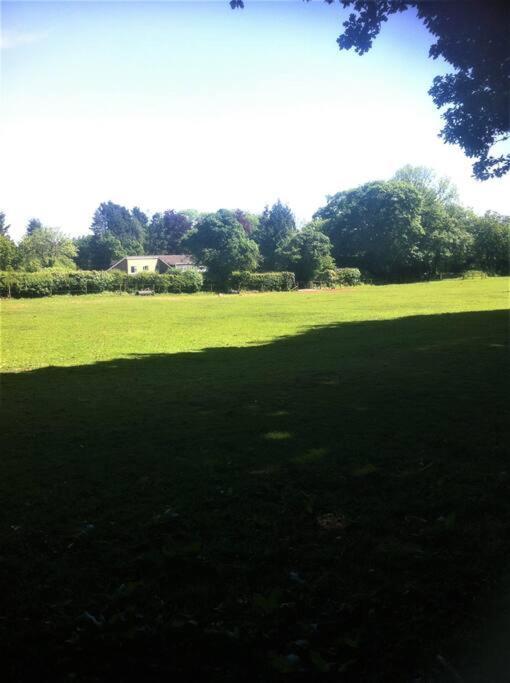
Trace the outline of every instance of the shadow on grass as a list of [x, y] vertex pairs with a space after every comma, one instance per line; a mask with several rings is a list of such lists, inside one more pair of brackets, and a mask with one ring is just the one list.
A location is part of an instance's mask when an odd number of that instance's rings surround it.
[[474, 602], [502, 572], [509, 549], [510, 480], [506, 450], [506, 311], [486, 311], [344, 324], [316, 329], [262, 346], [206, 349], [202, 352], [144, 356], [69, 368], [53, 367], [3, 377], [2, 553], [0, 579], [7, 587], [0, 622], [0, 637], [9, 647], [9, 671], [15, 679], [95, 680], [161, 679], [173, 673], [206, 674], [209, 680], [234, 680], [244, 674], [263, 680], [276, 671], [340, 671], [346, 680], [407, 680], [430, 667], [437, 654], [468, 637], [478, 608]]

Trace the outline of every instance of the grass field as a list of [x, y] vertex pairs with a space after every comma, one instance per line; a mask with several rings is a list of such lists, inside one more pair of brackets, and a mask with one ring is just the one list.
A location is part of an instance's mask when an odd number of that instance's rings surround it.
[[304, 293], [136, 297], [107, 295], [2, 301], [2, 442], [0, 582], [5, 587], [0, 603], [0, 638], [9, 653], [5, 659], [13, 680], [165, 680], [174, 672], [223, 681], [249, 677], [263, 680], [280, 671], [340, 671], [344, 681], [452, 680], [445, 661], [462, 661], [462, 650], [476, 639], [493, 590], [508, 571], [510, 547], [510, 472], [508, 464], [508, 278], [492, 278]]

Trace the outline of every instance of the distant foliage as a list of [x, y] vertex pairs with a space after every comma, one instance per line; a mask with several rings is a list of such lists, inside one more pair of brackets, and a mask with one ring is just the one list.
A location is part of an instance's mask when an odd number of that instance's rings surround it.
[[144, 248], [147, 218], [137, 207], [130, 211], [125, 207], [109, 201], [101, 204], [95, 212], [93, 219], [91, 228], [95, 236], [99, 239], [108, 236], [113, 236], [118, 240], [127, 254], [145, 254]]
[[5, 270], [16, 267], [18, 260], [18, 250], [15, 244], [7, 234], [0, 234], [0, 270]]
[[76, 262], [79, 268], [85, 270], [92, 270], [107, 269], [115, 262], [127, 255], [127, 252], [118, 238], [108, 233], [100, 236], [94, 235], [89, 235], [81, 237], [75, 240], [75, 244], [77, 248], [77, 253]]
[[47, 269], [39, 272], [5, 271], [0, 273], [0, 296], [4, 297], [29, 298], [42, 297], [60, 294], [80, 294], [121, 291], [134, 292], [141, 289], [151, 288], [157, 292], [182, 293], [193, 293], [201, 290], [203, 283], [202, 273], [193, 270], [185, 271], [177, 271], [163, 274], [153, 273], [142, 273], [132, 276], [120, 271], [68, 271]]
[[293, 271], [299, 284], [305, 285], [319, 279], [322, 273], [335, 268], [335, 264], [331, 254], [332, 245], [329, 237], [321, 231], [322, 222], [316, 221], [301, 230], [291, 234], [278, 248], [276, 254], [276, 262], [284, 269]]
[[171, 210], [154, 214], [148, 227], [147, 238], [147, 252], [150, 254], [170, 254], [182, 252], [182, 241], [185, 235], [191, 230], [193, 223], [189, 216], [183, 213], [178, 212]]
[[253, 233], [253, 237], [258, 244], [262, 260], [262, 267], [268, 271], [277, 268], [277, 250], [290, 236], [296, 232], [296, 225], [294, 215], [289, 207], [279, 200], [270, 208], [266, 206], [260, 218], [257, 229]]
[[39, 219], [35, 218], [31, 218], [28, 222], [26, 228], [26, 234], [30, 236], [31, 235], [36, 231], [41, 229], [44, 227], [42, 223]]
[[[206, 214], [191, 210], [156, 212], [150, 219], [137, 207], [130, 209], [110, 201], [102, 203], [95, 212], [90, 234], [71, 240], [59, 230], [46, 227], [37, 219], [30, 219], [24, 239], [17, 245], [9, 238], [5, 213], [0, 212], [0, 270], [13, 269], [34, 272], [47, 268], [69, 270], [77, 267], [81, 271], [107, 270], [112, 264], [129, 255], [187, 253], [207, 269], [207, 287], [220, 290], [228, 286], [233, 272], [292, 272], [300, 286], [315, 282], [332, 287], [349, 283], [337, 280], [337, 265], [361, 270], [367, 282], [405, 282], [456, 276], [470, 269], [480, 269], [491, 275], [509, 274], [510, 217], [491, 212], [481, 216], [459, 204], [457, 190], [451, 180], [426, 167], [407, 165], [398, 170], [390, 181], [374, 181], [327, 197], [327, 203], [316, 212], [311, 223], [298, 230], [291, 209], [279, 200], [258, 216], [239, 209], [223, 209]], [[90, 284], [78, 275], [72, 289], [77, 292]], [[158, 279], [157, 288], [165, 287]]]
[[510, 216], [501, 215], [495, 212], [488, 212], [482, 217], [478, 217], [474, 220], [472, 229], [474, 238], [473, 253], [473, 259], [475, 264], [491, 274], [510, 274]]
[[368, 183], [352, 190], [330, 197], [327, 206], [317, 212], [316, 217], [325, 220], [324, 230], [329, 236], [333, 245], [333, 255], [337, 263], [343, 263], [382, 276], [389, 277], [414, 272], [423, 257], [419, 247], [424, 234], [421, 218], [422, 199], [418, 190], [408, 183], [397, 181], [379, 181]]
[[256, 243], [247, 236], [245, 230], [232, 211], [222, 209], [214, 213], [203, 215], [197, 222], [193, 230], [189, 232], [183, 240], [183, 247], [186, 251], [194, 256], [197, 263], [206, 267], [208, 280], [216, 286], [222, 286], [228, 282], [232, 272], [240, 270], [256, 270], [259, 260], [259, 251]]
[[435, 201], [444, 204], [449, 205], [457, 203], [459, 198], [458, 189], [449, 178], [445, 176], [439, 177], [433, 169], [423, 166], [413, 166], [408, 164], [397, 170], [392, 179], [398, 181], [410, 183], [431, 201]]
[[18, 248], [20, 268], [29, 271], [37, 271], [44, 268], [59, 268], [68, 269], [77, 267], [74, 261], [78, 252], [73, 240], [57, 229], [46, 227], [39, 227], [22, 239]]
[[7, 234], [10, 228], [10, 226], [7, 222], [6, 216], [5, 212], [1, 211], [0, 212], [0, 236], [7, 236]]
[[295, 274], [291, 272], [234, 272], [231, 277], [230, 284], [233, 289], [240, 290], [265, 291], [290, 291], [296, 288]]
[[252, 237], [258, 228], [260, 220], [259, 216], [244, 211], [240, 209], [237, 209], [233, 212], [236, 219], [242, 226], [245, 232], [248, 237]]

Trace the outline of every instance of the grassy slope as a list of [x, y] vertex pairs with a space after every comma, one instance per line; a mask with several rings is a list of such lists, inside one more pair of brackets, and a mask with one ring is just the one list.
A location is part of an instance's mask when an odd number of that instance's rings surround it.
[[[1, 483], [3, 552], [0, 575], [11, 587], [0, 622], [1, 637], [11, 644], [13, 668], [27, 679], [34, 670], [78, 671], [81, 679], [97, 675], [97, 668], [116, 674], [152, 668], [155, 680], [179, 668], [234, 678], [250, 666], [255, 672], [288, 667], [344, 669], [353, 680], [404, 680], [432, 660], [452, 633], [469, 634], [478, 607], [472, 603], [502, 573], [509, 548], [509, 481], [505, 447], [506, 363], [508, 279], [490, 279], [357, 289], [331, 293], [136, 298], [106, 296], [3, 302], [3, 363], [8, 372], [3, 378], [5, 457]], [[46, 647], [34, 663], [18, 654], [43, 633]], [[97, 626], [83, 613], [88, 612], [105, 624]]]

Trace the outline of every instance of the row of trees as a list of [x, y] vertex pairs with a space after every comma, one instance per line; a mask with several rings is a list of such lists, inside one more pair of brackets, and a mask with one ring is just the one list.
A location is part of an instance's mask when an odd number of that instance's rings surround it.
[[337, 266], [358, 268], [370, 277], [390, 281], [431, 277], [444, 273], [455, 273], [475, 266], [491, 273], [507, 273], [510, 232], [510, 217], [490, 212], [481, 217], [460, 205], [456, 189], [448, 179], [439, 177], [429, 168], [405, 166], [389, 181], [375, 181], [328, 197], [327, 204], [318, 210], [309, 224], [298, 230], [291, 208], [279, 201], [258, 215], [238, 210], [220, 210], [214, 213], [169, 210], [149, 217], [136, 207], [130, 210], [112, 202], [102, 203], [94, 214], [90, 234], [73, 240], [33, 219], [28, 224], [26, 234], [17, 246], [10, 240], [4, 214], [0, 214], [0, 269], [13, 268], [32, 270], [50, 267], [56, 268], [104, 269], [123, 256], [131, 254], [188, 253], [208, 269], [208, 276], [212, 281], [225, 282], [234, 271], [293, 271], [300, 283], [322, 278]]
[[353, 190], [338, 193], [328, 198], [328, 203], [315, 214], [315, 218], [321, 221], [321, 228], [332, 242], [334, 258], [343, 265], [354, 266], [379, 278], [396, 280], [431, 277], [444, 273], [457, 273], [467, 268], [476, 267], [495, 274], [509, 273], [510, 217], [488, 212], [482, 217], [460, 205], [456, 189], [447, 178], [439, 178], [429, 168], [406, 166], [398, 171], [390, 181], [367, 183]]

